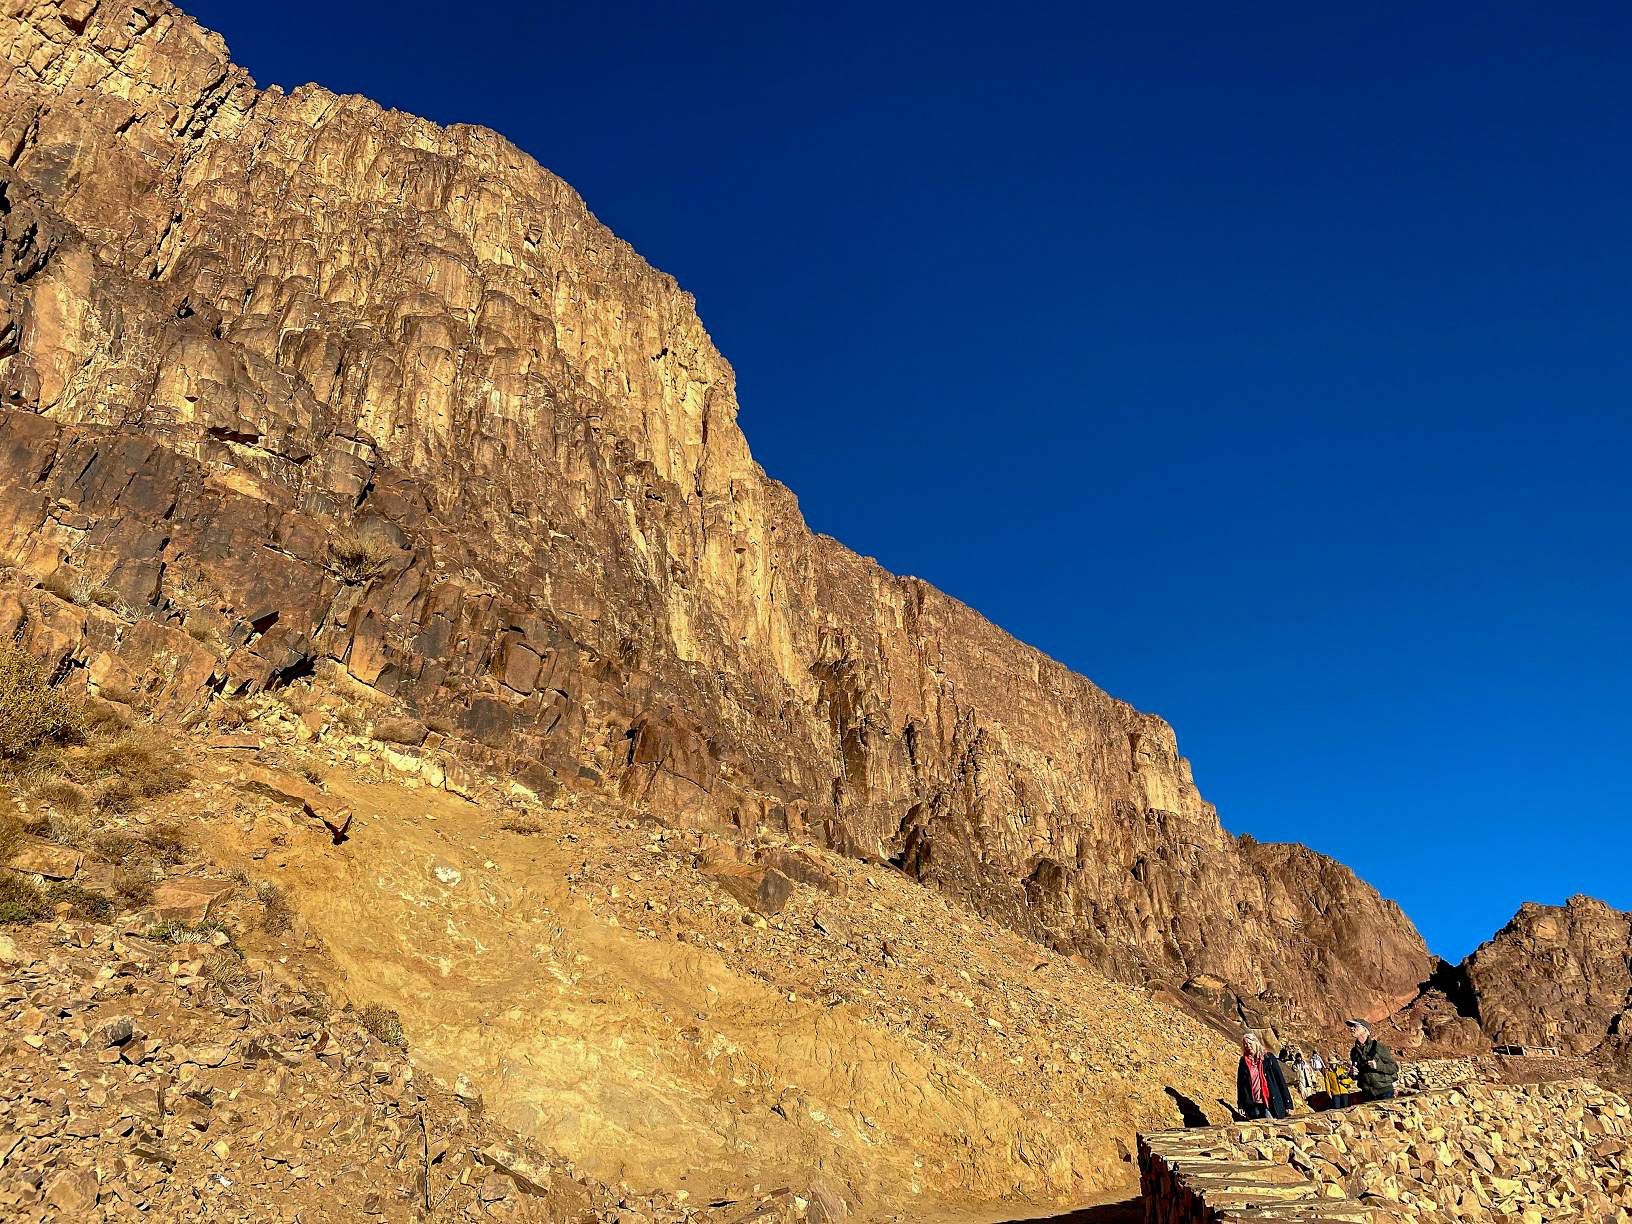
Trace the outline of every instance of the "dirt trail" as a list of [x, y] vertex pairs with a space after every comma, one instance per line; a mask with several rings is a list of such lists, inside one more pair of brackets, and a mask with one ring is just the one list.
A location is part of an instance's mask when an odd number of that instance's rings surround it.
[[1144, 1203], [1136, 1187], [1110, 1191], [1087, 1200], [1068, 1212], [1046, 1211], [1018, 1214], [1015, 1205], [994, 1209], [919, 1217], [916, 1224], [1144, 1224]]

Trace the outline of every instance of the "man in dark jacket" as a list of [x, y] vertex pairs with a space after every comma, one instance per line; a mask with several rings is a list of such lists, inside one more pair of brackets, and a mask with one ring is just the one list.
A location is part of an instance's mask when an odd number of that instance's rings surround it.
[[1350, 1019], [1346, 1026], [1355, 1040], [1349, 1056], [1361, 1090], [1366, 1100], [1384, 1100], [1394, 1098], [1398, 1066], [1387, 1046], [1372, 1037], [1369, 1022], [1359, 1019]]

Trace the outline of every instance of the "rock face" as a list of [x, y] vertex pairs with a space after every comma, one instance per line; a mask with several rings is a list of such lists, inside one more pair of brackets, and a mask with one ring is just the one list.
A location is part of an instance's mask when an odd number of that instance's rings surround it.
[[1632, 992], [1632, 914], [1618, 911], [1598, 900], [1578, 895], [1561, 907], [1526, 903], [1504, 928], [1467, 958], [1462, 968], [1475, 1001], [1480, 1025], [1493, 1044], [1556, 1047], [1564, 1054], [1583, 1054], [1597, 1048], [1612, 1031], [1625, 1025]]
[[437, 125], [315, 88], [258, 90], [212, 35], [162, 0], [6, 0], [0, 22], [9, 70], [0, 105], [0, 550], [16, 567], [0, 596], [0, 631], [17, 631], [74, 686], [129, 689], [177, 719], [208, 698], [270, 689], [311, 675], [413, 714], [421, 737], [397, 754], [450, 787], [467, 764], [512, 775], [539, 793], [586, 792], [696, 828], [793, 831], [901, 870], [1125, 981], [1219, 980], [1244, 1013], [1311, 1024], [1409, 1001], [1431, 962], [1406, 918], [1342, 867], [1300, 848], [1236, 843], [1198, 792], [1168, 724], [1111, 697], [920, 581], [896, 577], [804, 527], [792, 495], [755, 465], [738, 425], [732, 373], [697, 320], [690, 297], [597, 223], [570, 188], [492, 131]]

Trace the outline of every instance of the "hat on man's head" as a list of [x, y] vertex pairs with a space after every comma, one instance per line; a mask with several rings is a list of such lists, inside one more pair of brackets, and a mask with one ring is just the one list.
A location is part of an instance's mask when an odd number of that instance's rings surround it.
[[1360, 1027], [1365, 1028], [1368, 1032], [1372, 1029], [1369, 1021], [1362, 1019], [1350, 1019], [1345, 1022], [1347, 1027]]

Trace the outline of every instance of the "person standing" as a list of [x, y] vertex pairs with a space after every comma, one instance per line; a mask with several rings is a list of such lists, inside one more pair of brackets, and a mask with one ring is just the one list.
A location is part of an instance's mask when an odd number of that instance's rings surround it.
[[1372, 1036], [1370, 1023], [1361, 1019], [1350, 1019], [1346, 1025], [1355, 1042], [1350, 1052], [1350, 1061], [1355, 1071], [1360, 1091], [1366, 1100], [1385, 1100], [1394, 1098], [1399, 1067], [1387, 1046]]
[[1248, 1119], [1285, 1118], [1291, 1110], [1291, 1101], [1280, 1063], [1267, 1049], [1256, 1032], [1246, 1032], [1241, 1039], [1242, 1055], [1237, 1072], [1237, 1097], [1240, 1115]]

